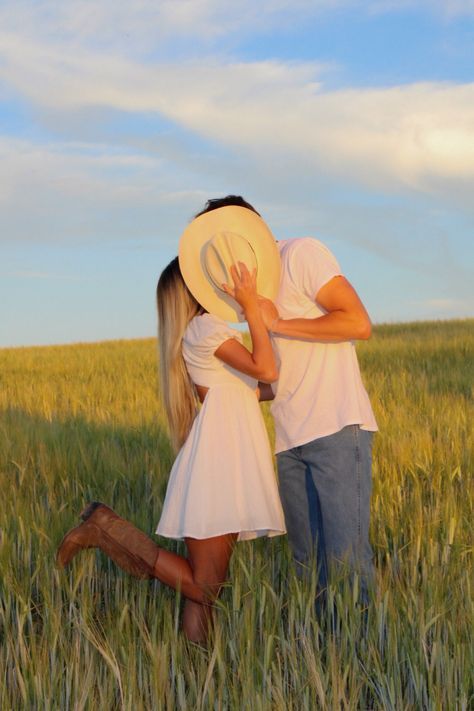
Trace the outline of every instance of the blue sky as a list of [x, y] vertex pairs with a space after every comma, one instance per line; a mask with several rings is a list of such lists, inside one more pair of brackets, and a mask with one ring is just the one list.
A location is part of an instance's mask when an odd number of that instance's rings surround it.
[[375, 323], [474, 316], [474, 0], [367, 0], [267, 0], [226, 3], [221, 0], [141, 0], [118, 4], [115, 0], [8, 0], [0, 5], [0, 346], [43, 344], [151, 336], [156, 332], [154, 293], [159, 272], [176, 253], [180, 233], [207, 198], [238, 192], [255, 205], [278, 238], [312, 235], [327, 243], [363, 299]]

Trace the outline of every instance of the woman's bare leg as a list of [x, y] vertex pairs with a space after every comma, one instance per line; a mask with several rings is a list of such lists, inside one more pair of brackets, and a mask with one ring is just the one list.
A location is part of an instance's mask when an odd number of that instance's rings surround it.
[[173, 588], [182, 592], [184, 596], [197, 603], [210, 605], [219, 592], [221, 585], [225, 579], [232, 549], [238, 534], [229, 534], [201, 540], [190, 538], [186, 540], [189, 552], [189, 559], [178, 555], [160, 547], [142, 531], [101, 502], [93, 502], [80, 514], [84, 522], [67, 533], [58, 548], [57, 561], [60, 567], [66, 567], [79, 551], [88, 548], [99, 548], [103, 551], [123, 569], [140, 578], [154, 577]]
[[238, 534], [228, 534], [207, 539], [199, 539], [185, 538], [188, 551], [188, 561], [193, 571], [194, 581], [203, 591], [207, 600], [204, 604], [188, 599], [185, 603], [182, 623], [184, 632], [190, 640], [200, 643], [206, 640], [212, 621], [212, 603], [218, 596], [221, 588], [226, 579], [230, 560]]
[[189, 599], [185, 599], [182, 618], [182, 630], [186, 637], [191, 641], [198, 644], [205, 644], [212, 626], [213, 616], [213, 609], [211, 605], [198, 603]]
[[228, 534], [205, 539], [185, 538], [188, 551], [188, 559], [160, 547], [154, 569], [154, 576], [167, 585], [181, 591], [184, 596], [199, 603], [205, 603], [209, 599], [215, 598], [214, 589], [218, 591], [225, 578], [234, 543], [238, 534]]

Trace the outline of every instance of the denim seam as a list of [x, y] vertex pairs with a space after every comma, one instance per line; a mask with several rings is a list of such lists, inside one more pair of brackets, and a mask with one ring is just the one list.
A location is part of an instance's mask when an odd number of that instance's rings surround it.
[[359, 427], [354, 425], [355, 452], [356, 464], [357, 490], [358, 506], [358, 548], [360, 554], [361, 544], [361, 456], [360, 452], [359, 431]]

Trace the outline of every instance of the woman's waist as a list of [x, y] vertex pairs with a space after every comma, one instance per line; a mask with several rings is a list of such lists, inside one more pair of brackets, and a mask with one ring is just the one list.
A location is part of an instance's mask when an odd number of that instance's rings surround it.
[[234, 373], [229, 370], [223, 370], [219, 372], [212, 372], [193, 368], [188, 370], [189, 375], [193, 383], [207, 388], [219, 386], [237, 386], [249, 388], [253, 390], [257, 387], [258, 381], [254, 378], [242, 373]]
[[241, 390], [244, 392], [255, 394], [257, 390], [257, 382], [251, 384], [237, 380], [235, 381], [215, 381], [211, 382], [207, 381], [195, 382], [194, 384], [201, 390], [208, 392], [212, 391], [233, 390]]

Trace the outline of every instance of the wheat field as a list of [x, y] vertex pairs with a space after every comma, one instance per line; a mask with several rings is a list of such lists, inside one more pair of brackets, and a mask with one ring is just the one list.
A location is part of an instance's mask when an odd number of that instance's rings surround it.
[[[253, 709], [473, 709], [473, 602], [472, 589], [473, 517], [474, 320], [377, 326], [371, 340], [357, 345], [363, 375], [381, 429], [375, 439], [371, 537], [375, 555], [377, 587], [366, 614], [353, 601], [356, 594], [341, 575], [328, 590], [332, 615], [318, 621], [314, 613], [314, 584], [296, 580], [285, 538], [237, 544], [229, 581], [218, 604], [215, 629], [206, 649], [186, 641], [179, 631], [180, 597], [158, 582], [133, 580], [96, 551], [84, 551], [66, 572], [55, 569], [54, 552], [65, 531], [77, 523], [78, 514], [88, 500], [102, 499], [151, 535], [158, 521], [172, 459], [157, 385], [155, 341], [146, 340], [0, 350], [0, 709], [16, 709]], [[180, 543], [161, 540], [168, 548], [180, 550]], [[264, 406], [270, 437], [273, 426]]]

